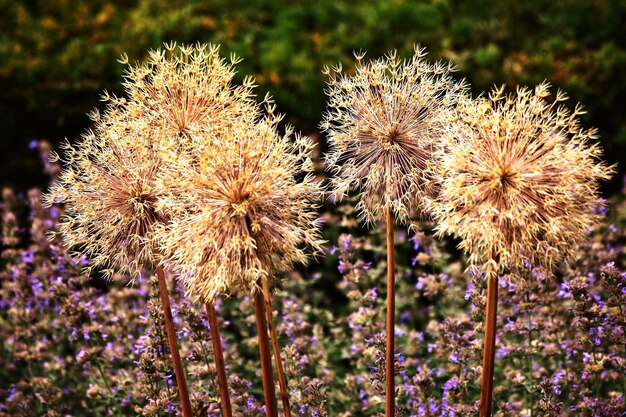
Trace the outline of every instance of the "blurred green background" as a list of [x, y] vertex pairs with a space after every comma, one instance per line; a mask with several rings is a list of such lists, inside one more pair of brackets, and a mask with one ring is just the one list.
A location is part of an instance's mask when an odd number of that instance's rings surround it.
[[[120, 94], [123, 67], [116, 59], [125, 51], [133, 62], [142, 60], [149, 49], [159, 47], [166, 41], [220, 43], [225, 56], [233, 52], [245, 59], [238, 67], [240, 80], [247, 73], [255, 76], [259, 85], [259, 96], [270, 90], [288, 121], [307, 134], [315, 133], [325, 105], [323, 66], [341, 62], [349, 68], [353, 63], [352, 51], [368, 51], [368, 57], [377, 57], [394, 48], [408, 58], [416, 42], [426, 47], [432, 57], [453, 60], [460, 69], [458, 76], [469, 80], [474, 95], [505, 82], [511, 90], [518, 84], [532, 86], [546, 79], [570, 95], [569, 107], [580, 101], [588, 111], [583, 120], [584, 127], [597, 127], [609, 162], [616, 163], [626, 159], [626, 119], [623, 112], [626, 99], [626, 2], [622, 0], [551, 0], [455, 1], [451, 0], [409, 1], [405, 0], [375, 1], [322, 0], [303, 2], [285, 0], [257, 1], [104, 0], [100, 1], [56, 0], [0, 0], [0, 184], [23, 189], [46, 182], [36, 150], [28, 149], [32, 139], [46, 139], [56, 144], [65, 138], [73, 141], [90, 125], [85, 113], [100, 105], [99, 96], [104, 89]], [[608, 194], [618, 190], [625, 164], [620, 164], [620, 173], [604, 190]]]

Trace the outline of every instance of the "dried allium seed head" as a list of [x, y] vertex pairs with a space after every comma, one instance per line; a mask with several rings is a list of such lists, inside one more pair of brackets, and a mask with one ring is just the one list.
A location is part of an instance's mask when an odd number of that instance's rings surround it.
[[560, 92], [552, 104], [546, 101], [549, 86], [545, 83], [537, 86], [534, 92], [524, 88], [518, 89], [517, 95], [503, 96], [502, 89], [494, 90], [488, 99], [464, 100], [458, 107], [460, 123], [453, 124], [442, 150], [437, 153], [438, 164], [433, 175], [437, 180], [439, 190], [438, 197], [430, 202], [430, 212], [438, 223], [437, 229], [440, 235], [447, 233], [454, 234], [462, 239], [461, 247], [470, 255], [470, 265], [477, 266], [487, 263], [501, 271], [506, 268], [515, 273], [528, 264], [550, 269], [564, 256], [569, 255], [584, 237], [589, 227], [599, 219], [592, 209], [598, 205], [598, 182], [610, 178], [613, 169], [600, 162], [601, 150], [597, 144], [589, 145], [589, 140], [594, 138], [595, 130], [581, 130], [578, 119], [582, 111], [579, 106], [572, 113], [557, 104], [567, 98]]
[[[313, 165], [309, 157], [313, 144], [298, 135], [293, 142], [289, 132], [283, 136], [279, 136], [273, 123], [253, 117], [243, 117], [219, 138], [208, 136], [197, 142], [192, 153], [182, 157], [165, 171], [161, 182], [168, 194], [162, 202], [176, 212], [169, 224], [158, 231], [163, 252], [186, 284], [188, 297], [197, 301], [211, 301], [218, 293], [249, 292], [255, 291], [259, 279], [270, 279], [277, 272], [287, 270], [295, 262], [305, 262], [307, 258], [306, 246], [312, 247], [316, 254], [322, 244], [315, 202], [321, 195], [320, 185], [310, 177]], [[303, 181], [296, 180], [304, 175]]]
[[249, 112], [255, 110], [253, 95], [254, 79], [246, 78], [241, 86], [233, 86], [231, 83], [235, 73], [234, 66], [240, 59], [232, 55], [229, 63], [219, 55], [219, 45], [182, 45], [178, 47], [173, 43], [164, 50], [158, 49], [150, 52], [148, 61], [143, 65], [127, 68], [124, 85], [128, 99], [118, 100], [127, 108], [127, 112], [139, 118], [151, 117], [157, 128], [164, 130], [163, 137], [198, 134], [210, 130], [219, 130], [223, 128], [222, 121], [242, 112]]
[[[393, 50], [386, 57], [363, 64], [359, 55], [355, 74], [351, 76], [341, 75], [341, 68], [333, 68], [328, 90], [329, 102], [321, 127], [328, 135], [330, 150], [326, 158], [327, 165], [336, 176], [330, 181], [334, 197], [340, 199], [352, 189], [361, 189], [360, 200], [357, 207], [362, 218], [367, 222], [373, 222], [383, 217], [386, 207], [391, 207], [397, 219], [402, 223], [408, 223], [410, 219], [410, 210], [416, 208], [421, 209], [425, 185], [424, 170], [429, 166], [432, 152], [439, 144], [445, 126], [452, 116], [451, 109], [465, 90], [463, 83], [454, 82], [448, 74], [455, 69], [449, 64], [438, 63], [430, 64], [424, 60], [425, 50], [416, 47], [414, 56], [408, 61], [400, 61]], [[328, 68], [325, 73], [331, 74]]]
[[90, 268], [103, 268], [104, 276], [111, 276], [114, 270], [136, 277], [146, 262], [153, 262], [153, 232], [156, 224], [165, 220], [165, 215], [156, 209], [158, 196], [153, 185], [161, 162], [157, 149], [152, 146], [154, 139], [139, 121], [127, 118], [124, 112], [110, 110], [105, 120], [94, 114], [95, 128], [83, 135], [76, 147], [66, 142], [64, 159], [65, 168], [44, 199], [47, 205], [55, 203], [66, 203], [66, 211], [58, 226], [67, 247], [74, 249], [90, 258]]

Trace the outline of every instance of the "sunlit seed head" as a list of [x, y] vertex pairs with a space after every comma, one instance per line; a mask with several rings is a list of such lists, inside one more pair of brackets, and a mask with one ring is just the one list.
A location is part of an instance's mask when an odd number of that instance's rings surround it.
[[259, 280], [275, 278], [277, 273], [287, 270], [295, 263], [307, 261], [309, 251], [319, 253], [321, 244], [316, 202], [322, 193], [319, 183], [312, 180], [310, 170], [314, 167], [309, 158], [313, 146], [307, 139], [290, 133], [280, 137], [272, 120], [253, 117], [243, 117], [218, 137], [208, 136], [197, 142], [193, 152], [183, 156], [164, 171], [163, 184], [168, 184], [164, 203], [177, 213], [169, 224], [158, 231], [160, 244], [171, 265], [181, 274], [190, 298], [199, 301], [211, 301], [219, 293], [230, 294], [240, 292], [248, 294], [256, 290]]
[[330, 149], [326, 158], [327, 166], [336, 175], [331, 180], [331, 187], [334, 198], [340, 199], [352, 190], [360, 190], [359, 213], [367, 223], [379, 220], [388, 206], [392, 209], [397, 219], [402, 223], [409, 223], [411, 210], [422, 210], [422, 200], [426, 185], [424, 173], [430, 163], [433, 151], [438, 147], [446, 125], [453, 116], [451, 110], [465, 90], [463, 83], [453, 81], [449, 75], [454, 69], [450, 64], [438, 63], [431, 64], [424, 59], [425, 51], [416, 47], [414, 56], [409, 60], [399, 60], [394, 51], [382, 58], [365, 63], [360, 62], [364, 55], [357, 56], [358, 62], [354, 75], [342, 75], [340, 67], [325, 70], [329, 77], [327, 93], [329, 97], [328, 107], [320, 128], [327, 133]]
[[219, 55], [219, 46], [198, 44], [194, 46], [186, 45], [177, 46], [173, 43], [165, 48], [151, 51], [147, 62], [137, 66], [129, 66], [126, 72], [124, 84], [128, 100], [125, 104], [129, 112], [142, 118], [148, 116], [156, 122], [157, 127], [165, 131], [165, 136], [190, 135], [222, 127], [222, 120], [242, 111], [240, 107], [244, 107], [246, 112], [251, 110], [253, 79], [245, 79], [242, 85], [235, 85], [231, 83], [235, 74], [234, 65], [239, 60], [233, 55], [229, 63]]
[[107, 276], [115, 270], [136, 277], [145, 264], [154, 261], [153, 233], [155, 225], [166, 220], [166, 215], [157, 210], [158, 195], [153, 187], [161, 162], [157, 149], [151, 146], [153, 139], [140, 129], [136, 132], [126, 124], [130, 120], [121, 112], [110, 112], [110, 118], [97, 120], [94, 130], [84, 134], [77, 145], [66, 144], [63, 160], [65, 168], [44, 199], [48, 204], [61, 203], [66, 204], [66, 212], [59, 224], [59, 230], [67, 246], [90, 258], [90, 267], [102, 268]]
[[488, 98], [462, 100], [458, 107], [459, 123], [451, 124], [442, 149], [436, 153], [437, 164], [433, 165], [433, 174], [439, 191], [436, 198], [429, 200], [429, 210], [437, 222], [438, 234], [453, 234], [462, 239], [461, 247], [470, 255], [471, 266], [493, 265], [500, 271], [507, 269], [515, 273], [528, 264], [550, 269], [564, 256], [570, 255], [589, 229], [598, 219], [593, 209], [598, 203], [598, 182], [610, 178], [613, 169], [600, 162], [601, 151], [597, 144], [588, 144], [596, 132], [581, 129], [578, 118], [582, 111], [578, 106], [572, 113], [558, 104], [566, 98], [561, 92], [553, 103], [546, 101], [549, 86], [544, 82], [533, 91], [522, 88], [514, 95], [504, 95], [502, 90], [494, 90]]

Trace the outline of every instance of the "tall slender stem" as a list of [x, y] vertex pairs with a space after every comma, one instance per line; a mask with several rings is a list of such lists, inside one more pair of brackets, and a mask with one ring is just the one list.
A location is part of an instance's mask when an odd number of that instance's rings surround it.
[[285, 417], [290, 417], [292, 416], [289, 403], [288, 389], [284, 372], [282, 362], [276, 329], [273, 317], [273, 313], [269, 284], [267, 280], [263, 280], [263, 295], [266, 309], [267, 319], [269, 324], [271, 341], [276, 365], [280, 389], [280, 391]]
[[160, 297], [165, 319], [166, 330], [177, 384], [179, 393], [180, 400], [184, 417], [192, 417], [191, 407], [184, 369], [180, 356], [177, 343], [177, 338], [174, 326], [167, 286], [166, 283], [163, 269], [160, 265], [156, 267]]
[[481, 386], [480, 407], [480, 417], [490, 417], [492, 408], [493, 379], [494, 371], [495, 347], [497, 312], [497, 302], [498, 282], [496, 270], [489, 268], [487, 275], [487, 298], [485, 320], [485, 331], [483, 355], [483, 366]]
[[262, 292], [256, 291], [254, 295], [254, 306], [258, 337], [263, 387], [266, 409], [266, 415], [269, 417], [278, 417], [278, 413], [271, 358], [269, 340], [268, 341], [265, 307]]
[[206, 302], [206, 309], [215, 360], [217, 376], [221, 399], [222, 412], [224, 417], [232, 417], [232, 410], [229, 393], [224, 359], [218, 322], [215, 309], [213, 302]]
[[394, 240], [394, 230], [393, 217], [390, 206], [386, 208], [386, 227], [387, 249], [387, 304], [386, 327], [386, 417], [393, 417], [395, 414], [395, 385], [394, 376], [395, 360], [394, 356], [395, 348], [394, 344], [395, 332], [395, 263]]

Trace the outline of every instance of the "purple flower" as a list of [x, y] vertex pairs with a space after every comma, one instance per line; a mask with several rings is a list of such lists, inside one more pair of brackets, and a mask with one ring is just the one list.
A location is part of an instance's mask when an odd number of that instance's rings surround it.
[[23, 264], [24, 263], [33, 263], [34, 259], [34, 254], [32, 250], [25, 250], [27, 251], [23, 251], [21, 255]]
[[352, 237], [351, 235], [347, 235], [344, 241], [344, 250], [348, 251], [350, 248], [352, 241]]
[[417, 283], [415, 287], [418, 290], [422, 290], [424, 286], [424, 282], [423, 277], [419, 277]]
[[413, 242], [413, 248], [416, 252], [420, 247], [420, 244], [419, 239], [417, 235], [414, 235], [408, 240]]
[[533, 267], [528, 258], [525, 258], [524, 261], [524, 265], [525, 269], [529, 269], [529, 270], [533, 268]]
[[254, 403], [254, 399], [253, 397], [249, 397], [248, 396], [246, 405], [244, 406], [244, 410], [247, 409], [253, 409], [255, 404]]
[[450, 379], [444, 384], [443, 389], [444, 393], [448, 391], [457, 389], [459, 385], [459, 382], [457, 377], [455, 376]]
[[496, 358], [501, 359], [501, 358], [505, 358], [508, 355], [509, 351], [508, 347], [504, 346], [502, 347], [496, 351]]

